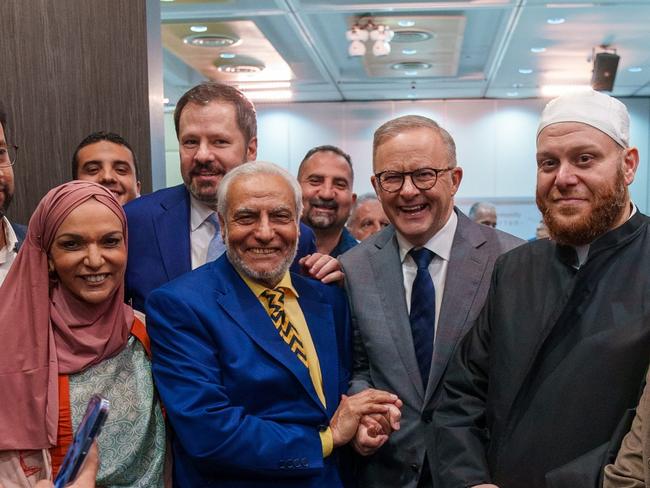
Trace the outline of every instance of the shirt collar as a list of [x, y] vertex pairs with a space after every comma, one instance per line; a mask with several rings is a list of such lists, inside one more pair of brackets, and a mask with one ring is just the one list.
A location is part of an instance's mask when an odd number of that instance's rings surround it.
[[6, 247], [0, 248], [0, 264], [6, 262], [9, 253], [15, 251], [18, 241], [17, 237], [9, 221], [5, 216], [0, 219], [0, 230], [4, 230], [6, 243]]
[[191, 205], [190, 210], [190, 224], [192, 233], [212, 214], [216, 212], [204, 203], [197, 200], [194, 196], [190, 194], [190, 201]]
[[[255, 295], [256, 297], [260, 297], [262, 293], [268, 289], [268, 287], [255, 281], [244, 275], [237, 270], [237, 271], [240, 276]], [[278, 284], [275, 288], [282, 288], [291, 292], [294, 296], [298, 297], [299, 295], [292, 283], [289, 271], [287, 271]]]
[[[425, 243], [423, 247], [428, 249], [444, 260], [449, 261], [454, 237], [457, 228], [458, 218], [454, 210], [444, 226]], [[399, 248], [401, 262], [403, 263], [410, 250], [415, 247], [396, 229], [396, 236]]]

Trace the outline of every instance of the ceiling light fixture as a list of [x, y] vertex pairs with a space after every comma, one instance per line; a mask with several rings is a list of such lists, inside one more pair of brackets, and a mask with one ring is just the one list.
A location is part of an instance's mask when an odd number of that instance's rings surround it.
[[633, 73], [638, 73], [643, 71], [643, 69], [642, 67], [634, 66], [636, 67], [632, 67], [628, 68], [628, 72]]
[[413, 55], [417, 53], [417, 50], [415, 49], [403, 49], [402, 52], [402, 54], [407, 55]]
[[421, 62], [412, 62], [402, 62], [391, 65], [391, 68], [395, 70], [404, 70], [413, 72], [419, 70], [426, 70], [431, 68], [433, 64]]
[[544, 97], [556, 97], [567, 93], [571, 93], [589, 90], [592, 88], [588, 85], [545, 85], [541, 87], [541, 95]]
[[521, 68], [517, 71], [521, 74], [529, 74], [533, 73], [533, 70], [529, 68]]
[[236, 54], [234, 53], [221, 53], [219, 56], [220, 58], [225, 59], [232, 59], [236, 57]]
[[290, 100], [293, 96], [293, 92], [290, 90], [243, 90], [249, 100], [254, 101], [281, 101]]
[[400, 27], [413, 27], [416, 23], [415, 21], [411, 20], [401, 20], [397, 22]]
[[210, 48], [219, 47], [230, 47], [239, 43], [240, 39], [224, 35], [214, 34], [197, 34], [184, 37], [183, 43], [198, 47], [206, 47]]
[[194, 25], [190, 27], [190, 29], [192, 32], [201, 33], [206, 32], [208, 29], [208, 27], [203, 25]]
[[542, 53], [546, 51], [546, 48], [544, 47], [531, 47], [530, 50], [533, 53]]
[[547, 19], [547, 23], [551, 25], [558, 25], [562, 24], [567, 20], [564, 18], [558, 17], [556, 18], [549, 18]]
[[512, 91], [514, 92], [508, 92], [505, 94], [509, 97], [515, 97], [519, 95], [520, 94], [516, 91]]
[[359, 19], [346, 33], [346, 37], [350, 42], [347, 53], [351, 56], [364, 56], [367, 50], [365, 44], [369, 39], [373, 41], [373, 45], [372, 52], [374, 56], [384, 56], [390, 54], [391, 49], [390, 42], [393, 39], [394, 33], [389, 26], [381, 24], [376, 24], [370, 19]]

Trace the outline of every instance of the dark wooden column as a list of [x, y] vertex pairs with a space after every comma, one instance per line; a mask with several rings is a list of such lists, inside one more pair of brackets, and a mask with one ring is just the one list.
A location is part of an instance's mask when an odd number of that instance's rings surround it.
[[131, 143], [138, 159], [144, 193], [151, 190], [150, 108], [148, 82], [146, 0], [3, 0], [0, 9], [0, 98], [9, 115], [9, 136], [12, 142], [20, 146], [15, 172], [16, 186], [14, 200], [8, 216], [15, 221], [26, 223], [39, 200], [50, 188], [71, 179], [71, 156], [79, 141], [92, 131], [105, 130], [119, 133]]

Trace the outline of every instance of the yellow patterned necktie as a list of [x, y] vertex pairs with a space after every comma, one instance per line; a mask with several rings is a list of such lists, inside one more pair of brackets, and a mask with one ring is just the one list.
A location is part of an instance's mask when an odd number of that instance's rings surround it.
[[269, 314], [274, 324], [280, 335], [301, 362], [308, 368], [308, 363], [303, 344], [298, 332], [294, 326], [289, 320], [285, 312], [284, 305], [285, 294], [283, 289], [278, 287], [274, 289], [267, 289], [260, 295], [268, 301], [269, 310]]

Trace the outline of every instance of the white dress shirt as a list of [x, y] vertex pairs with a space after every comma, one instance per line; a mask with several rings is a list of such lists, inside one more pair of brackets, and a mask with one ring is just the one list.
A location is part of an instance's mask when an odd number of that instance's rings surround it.
[[[443, 297], [449, 260], [454, 237], [456, 230], [458, 221], [456, 213], [453, 210], [448, 220], [445, 224], [423, 247], [424, 247], [435, 253], [435, 255], [428, 267], [435, 289], [435, 325], [437, 330], [439, 315]], [[414, 246], [407, 241], [397, 230], [396, 232], [403, 274], [405, 295], [407, 307], [410, 314], [412, 288], [417, 272], [417, 266], [414, 260], [408, 253]]]
[[16, 254], [17, 237], [10, 223], [6, 217], [3, 217], [0, 221], [0, 231], [4, 232], [6, 244], [3, 248], [0, 248], [0, 286], [6, 277], [13, 262], [15, 260]]
[[191, 264], [193, 270], [206, 263], [208, 249], [210, 242], [215, 234], [216, 230], [212, 223], [207, 220], [215, 211], [203, 203], [191, 196], [190, 221]]

